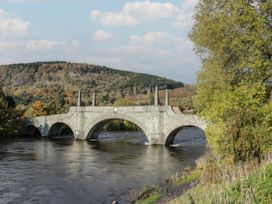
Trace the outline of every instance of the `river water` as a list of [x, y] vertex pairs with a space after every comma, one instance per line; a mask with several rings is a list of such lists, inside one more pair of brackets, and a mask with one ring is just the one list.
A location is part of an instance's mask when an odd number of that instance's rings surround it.
[[198, 129], [192, 128], [180, 132], [174, 143], [181, 143], [181, 146], [175, 145], [173, 147], [153, 146], [144, 145], [145, 137], [142, 132], [120, 132], [102, 133], [100, 143], [92, 143], [85, 141], [81, 141], [23, 138], [10, 141], [0, 142], [0, 204], [8, 203], [25, 204], [32, 203], [69, 204], [110, 203], [114, 200], [118, 200], [121, 203], [129, 203], [135, 196], [135, 192], [140, 190], [146, 185], [154, 184], [157, 185], [165, 181], [167, 177], [181, 171], [185, 168], [194, 166], [196, 159], [200, 157], [206, 150], [204, 133]]

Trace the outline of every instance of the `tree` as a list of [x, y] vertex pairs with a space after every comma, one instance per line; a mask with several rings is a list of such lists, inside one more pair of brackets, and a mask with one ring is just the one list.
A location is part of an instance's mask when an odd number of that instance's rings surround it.
[[0, 88], [0, 109], [6, 109], [8, 106], [8, 102], [7, 104], [6, 98], [4, 92], [3, 93], [1, 86]]
[[28, 108], [24, 115], [27, 117], [31, 117], [42, 116], [48, 115], [48, 111], [45, 105], [42, 101], [39, 100], [35, 101], [29, 109]]
[[65, 105], [65, 101], [60, 98], [60, 100], [51, 100], [47, 105], [45, 109], [46, 109], [48, 115], [59, 114], [65, 113], [69, 111], [69, 106]]
[[195, 105], [200, 113], [208, 119], [210, 123], [207, 129], [207, 137], [211, 146], [220, 153], [226, 157], [231, 157], [234, 161], [251, 159], [260, 157], [262, 153], [268, 148], [266, 144], [271, 144], [272, 136], [272, 132], [271, 128], [272, 124], [271, 116], [272, 108], [271, 101], [272, 79], [272, 51], [271, 47], [272, 37], [272, 1], [258, 0], [200, 0], [196, 8], [195, 21], [190, 37], [195, 44], [196, 53], [202, 58], [202, 69], [198, 75], [197, 86], [197, 95], [195, 101]]
[[0, 136], [9, 136], [18, 135], [20, 131], [22, 122], [22, 112], [18, 110], [11, 106], [13, 104], [9, 104], [9, 102], [13, 101], [10, 97], [6, 97], [1, 88], [0, 86]]

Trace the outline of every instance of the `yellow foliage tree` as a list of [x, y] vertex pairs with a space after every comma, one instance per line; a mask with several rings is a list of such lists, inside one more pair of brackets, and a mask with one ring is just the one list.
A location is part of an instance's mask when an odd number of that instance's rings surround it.
[[24, 115], [25, 117], [29, 117], [40, 116], [48, 115], [48, 113], [47, 109], [45, 105], [42, 101], [38, 100], [34, 102], [30, 108], [28, 108]]

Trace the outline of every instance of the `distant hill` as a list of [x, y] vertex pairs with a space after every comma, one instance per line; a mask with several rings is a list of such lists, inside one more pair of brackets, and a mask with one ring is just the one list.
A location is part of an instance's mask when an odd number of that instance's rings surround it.
[[76, 105], [76, 93], [80, 88], [84, 99], [83, 100], [86, 105], [90, 105], [92, 92], [95, 90], [97, 94], [98, 101], [100, 105], [110, 105], [120, 98], [126, 98], [132, 95], [143, 95], [149, 92], [149, 88], [154, 88], [157, 84], [162, 89], [166, 88], [173, 89], [184, 87], [184, 83], [157, 76], [114, 69], [103, 66], [86, 64], [74, 63], [59, 61], [53, 62], [40, 62], [20, 64], [2, 65], [0, 67], [0, 85], [6, 94], [11, 96], [15, 99], [16, 103], [26, 106], [30, 105], [33, 101], [40, 100], [46, 103], [57, 100], [61, 103], [68, 105]]

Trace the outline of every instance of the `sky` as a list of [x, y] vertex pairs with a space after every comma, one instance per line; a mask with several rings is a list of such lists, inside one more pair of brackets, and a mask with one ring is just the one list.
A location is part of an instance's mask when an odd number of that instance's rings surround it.
[[106, 0], [0, 0], [0, 64], [5, 64], [40, 61], [64, 61], [103, 65], [113, 68], [157, 75], [188, 83], [195, 83], [197, 71], [201, 68], [199, 57], [194, 54], [194, 45], [188, 37], [194, 21], [192, 17], [197, 0], [171, 0], [167, 1], [155, 0], [139, 0], [135, 1], [119, 0], [110, 1]]

